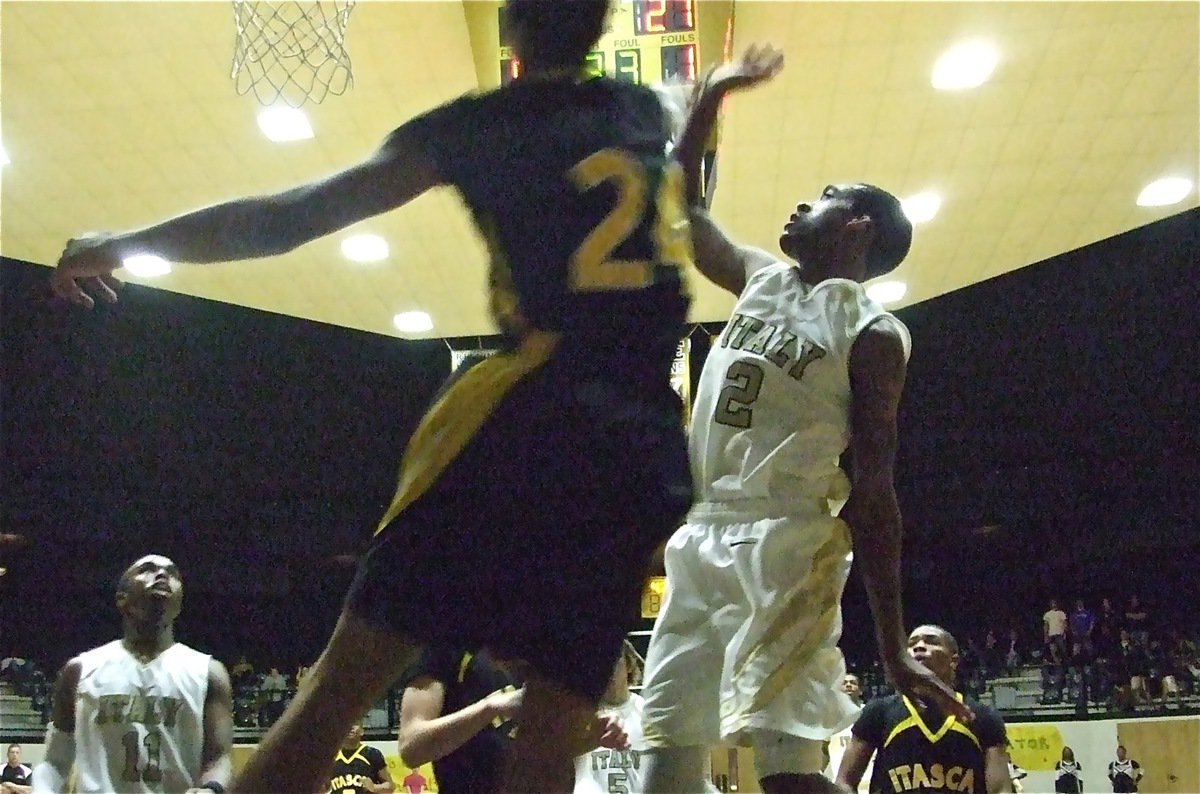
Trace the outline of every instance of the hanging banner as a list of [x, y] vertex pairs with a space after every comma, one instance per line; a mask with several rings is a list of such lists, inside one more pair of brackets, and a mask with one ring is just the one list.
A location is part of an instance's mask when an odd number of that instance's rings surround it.
[[690, 419], [691, 404], [690, 367], [690, 339], [685, 338], [680, 343], [671, 368], [670, 381], [672, 387], [680, 397], [683, 403], [683, 416], [685, 428], [688, 424]]
[[468, 358], [487, 357], [495, 353], [495, 350], [483, 349], [476, 349], [474, 350], [467, 350], [461, 351], [455, 350], [451, 350], [451, 372], [457, 371], [460, 365]]

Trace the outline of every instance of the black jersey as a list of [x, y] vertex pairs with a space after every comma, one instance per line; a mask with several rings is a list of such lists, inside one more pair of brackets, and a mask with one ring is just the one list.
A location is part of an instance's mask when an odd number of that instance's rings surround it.
[[491, 257], [491, 308], [496, 321], [511, 339], [532, 328], [563, 333], [558, 353], [601, 375], [646, 374], [665, 378], [682, 330], [689, 301], [681, 271], [692, 263], [691, 239], [683, 199], [681, 170], [666, 155], [667, 135], [663, 109], [652, 90], [599, 76], [591, 79], [522, 79], [494, 91], [461, 97], [412, 120], [402, 130], [421, 139], [444, 181], [457, 187], [483, 236]]
[[[442, 716], [451, 714], [473, 704], [498, 691], [512, 691], [520, 686], [520, 682], [493, 661], [485, 651], [476, 654], [432, 647], [426, 649], [407, 677], [409, 681], [426, 676], [442, 684], [444, 689]], [[499, 784], [503, 758], [515, 731], [515, 722], [498, 718], [455, 751], [432, 763], [439, 792], [450, 794], [494, 791]]]
[[967, 699], [966, 703], [977, 717], [969, 726], [960, 722], [956, 718], [919, 710], [905, 696], [897, 695], [869, 701], [852, 730], [854, 735], [876, 749], [873, 774], [870, 784], [870, 792], [900, 792], [918, 789], [982, 793], [986, 791], [985, 757], [987, 748], [1007, 746], [1006, 732], [1000, 715], [992, 708]]
[[351, 752], [340, 749], [336, 756], [329, 786], [329, 794], [365, 794], [368, 790], [364, 783], [368, 781], [374, 783], [382, 783], [385, 779], [383, 772], [388, 766], [380, 749], [362, 743]]

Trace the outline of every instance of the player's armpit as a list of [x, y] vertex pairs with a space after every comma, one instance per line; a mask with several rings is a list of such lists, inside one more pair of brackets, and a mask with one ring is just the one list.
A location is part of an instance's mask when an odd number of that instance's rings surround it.
[[232, 698], [232, 687], [228, 673], [222, 662], [212, 659], [209, 666], [208, 687], [204, 706], [203, 727], [204, 734], [199, 783], [214, 782], [228, 787], [232, 776], [232, 745], [234, 729]]
[[699, 271], [712, 282], [736, 295], [740, 295], [750, 277], [760, 269], [776, 263], [776, 259], [764, 251], [752, 247], [739, 245], [730, 240], [716, 224], [707, 211], [693, 206], [690, 211], [695, 261]]

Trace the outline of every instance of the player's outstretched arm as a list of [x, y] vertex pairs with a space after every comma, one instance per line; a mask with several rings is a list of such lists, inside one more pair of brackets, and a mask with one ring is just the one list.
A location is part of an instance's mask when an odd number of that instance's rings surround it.
[[[232, 776], [232, 745], [234, 729], [231, 681], [224, 665], [216, 659], [211, 659], [209, 665], [208, 683], [203, 716], [203, 744], [201, 756], [201, 771], [197, 782], [201, 784], [216, 783], [223, 788], [229, 786]], [[209, 788], [197, 788], [192, 790], [208, 794]]]
[[783, 54], [768, 46], [751, 46], [741, 58], [712, 71], [698, 87], [696, 97], [673, 155], [684, 171], [685, 189], [691, 217], [696, 264], [701, 273], [714, 283], [735, 294], [740, 294], [749, 275], [758, 269], [774, 263], [776, 258], [762, 250], [734, 243], [719, 229], [703, 206], [701, 191], [701, 164], [706, 146], [715, 126], [721, 102], [728, 93], [757, 85], [774, 77], [783, 67]]
[[445, 693], [445, 685], [427, 675], [414, 680], [404, 691], [401, 702], [398, 747], [400, 757], [409, 768], [415, 769], [425, 763], [437, 760], [455, 751], [498, 718], [511, 719], [521, 704], [523, 690], [494, 693], [462, 709], [447, 715], [442, 715]]
[[852, 485], [850, 497], [840, 515], [850, 527], [855, 555], [861, 570], [875, 624], [877, 641], [885, 671], [898, 690], [915, 700], [930, 698], [947, 712], [968, 720], [972, 713], [956, 698], [952, 689], [909, 655], [902, 614], [900, 573], [902, 522], [894, 487], [894, 461], [897, 443], [897, 414], [906, 374], [906, 355], [900, 333], [887, 324], [876, 324], [863, 331], [854, 343], [850, 356]]
[[280, 254], [354, 223], [405, 204], [443, 181], [423, 145], [405, 126], [400, 128], [367, 160], [331, 176], [277, 194], [236, 199], [185, 214], [155, 225], [121, 234], [92, 234], [69, 240], [50, 282], [57, 295], [90, 309], [96, 297], [108, 303], [117, 300], [112, 275], [126, 257], [138, 254], [153, 254], [173, 262], [201, 264], [254, 258]]
[[75, 758], [75, 699], [81, 672], [81, 662], [76, 658], [71, 660], [61, 669], [55, 683], [52, 695], [52, 720], [47, 729], [44, 759], [33, 768], [32, 785], [34, 794], [60, 794], [66, 791], [68, 781]]

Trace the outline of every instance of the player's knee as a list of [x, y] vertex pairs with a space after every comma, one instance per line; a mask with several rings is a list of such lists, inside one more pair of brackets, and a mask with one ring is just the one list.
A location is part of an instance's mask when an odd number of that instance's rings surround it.
[[751, 741], [754, 750], [756, 771], [760, 781], [779, 776], [800, 777], [814, 775], [819, 776], [825, 765], [823, 742], [811, 739], [807, 739], [776, 731], [759, 731], [752, 736]]

